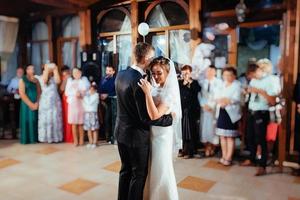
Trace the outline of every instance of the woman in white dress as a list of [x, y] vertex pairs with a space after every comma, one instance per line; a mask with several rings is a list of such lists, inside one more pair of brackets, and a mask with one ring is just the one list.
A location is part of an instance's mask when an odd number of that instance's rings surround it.
[[178, 194], [173, 165], [173, 153], [181, 147], [181, 116], [182, 118], [181, 108], [179, 88], [175, 68], [173, 62], [166, 58], [162, 57], [158, 57], [151, 62], [150, 66], [152, 74], [157, 86], [152, 88], [151, 84], [145, 79], [141, 79], [139, 84], [145, 94], [146, 99], [147, 110], [151, 120], [159, 119], [163, 114], [172, 113], [173, 117], [173, 126], [165, 127], [151, 126], [151, 142], [150, 165], [144, 195], [145, 199], [156, 200], [178, 200]]
[[54, 143], [61, 142], [63, 138], [62, 117], [62, 109], [61, 100], [58, 93], [57, 86], [60, 82], [60, 78], [57, 66], [53, 63], [49, 64], [45, 64], [42, 76], [38, 77], [41, 87], [42, 92], [39, 103], [38, 118], [38, 138], [39, 142], [47, 142], [49, 143], [56, 142]]
[[205, 80], [201, 82], [201, 89], [202, 87], [200, 98], [201, 114], [200, 131], [200, 135], [201, 141], [205, 146], [205, 156], [213, 156], [215, 152], [215, 145], [219, 145], [219, 138], [216, 134], [216, 129], [215, 131], [216, 123], [215, 113], [216, 109], [216, 102], [214, 98], [215, 94], [222, 85], [222, 81], [215, 76], [216, 74], [216, 67], [212, 65], [207, 69], [206, 74], [206, 78]]

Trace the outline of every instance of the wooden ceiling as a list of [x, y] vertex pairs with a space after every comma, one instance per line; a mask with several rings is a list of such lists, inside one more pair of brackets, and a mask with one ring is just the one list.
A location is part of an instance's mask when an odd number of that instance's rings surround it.
[[49, 14], [61, 14], [70, 12], [75, 11], [82, 10], [97, 2], [102, 1], [108, 1], [106, 0], [1, 0], [0, 3], [0, 15], [12, 16], [19, 17], [34, 16], [49, 12]]

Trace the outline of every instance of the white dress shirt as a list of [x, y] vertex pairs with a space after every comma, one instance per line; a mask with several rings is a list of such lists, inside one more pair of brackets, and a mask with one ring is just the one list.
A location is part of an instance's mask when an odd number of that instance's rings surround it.
[[138, 71], [142, 76], [145, 75], [146, 75], [146, 72], [142, 70], [144, 69], [142, 69], [136, 65], [132, 65], [131, 68], [133, 68], [133, 69]]
[[19, 82], [21, 78], [17, 77], [15, 77], [12, 79], [11, 80], [7, 88], [7, 91], [12, 94], [14, 94], [14, 98], [16, 99], [20, 99], [20, 97], [17, 91], [18, 91], [19, 87]]
[[[280, 86], [280, 82], [279, 78], [273, 75], [267, 75], [260, 79], [252, 79], [250, 82], [249, 86], [252, 87], [260, 89], [264, 91], [270, 96], [277, 96], [280, 92], [281, 88]], [[249, 109], [253, 111], [262, 111], [269, 110], [269, 104], [267, 100], [262, 96], [256, 93], [251, 93], [251, 95], [249, 103]]]

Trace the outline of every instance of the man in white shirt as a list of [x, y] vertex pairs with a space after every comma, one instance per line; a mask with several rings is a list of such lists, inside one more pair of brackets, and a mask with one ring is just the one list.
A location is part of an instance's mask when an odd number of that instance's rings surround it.
[[20, 67], [18, 67], [16, 71], [16, 75], [15, 77], [11, 79], [7, 88], [7, 90], [10, 94], [14, 94], [14, 98], [16, 99], [20, 99], [18, 91], [19, 87], [19, 82], [22, 77], [24, 74], [24, 69]]
[[269, 122], [269, 106], [275, 104], [275, 99], [277, 94], [277, 90], [267, 74], [264, 73], [263, 70], [257, 66], [252, 70], [255, 72], [254, 77], [250, 82], [247, 91], [250, 95], [248, 118], [247, 131], [247, 139], [248, 147], [250, 151], [250, 160], [246, 160], [242, 165], [246, 166], [247, 165], [252, 164], [256, 162], [256, 154], [257, 146], [260, 145], [261, 147], [261, 157], [257, 161], [259, 167], [255, 175], [257, 176], [266, 175], [267, 155], [268, 155], [267, 148], [266, 134], [267, 132], [267, 126]]
[[[22, 67], [18, 67], [16, 70], [16, 75], [15, 77], [11, 79], [7, 88], [8, 93], [14, 95], [14, 114], [16, 126], [18, 129], [19, 125], [19, 121], [20, 103], [19, 86], [19, 82], [22, 77], [24, 74], [24, 70]], [[17, 136], [13, 136], [14, 138]]]

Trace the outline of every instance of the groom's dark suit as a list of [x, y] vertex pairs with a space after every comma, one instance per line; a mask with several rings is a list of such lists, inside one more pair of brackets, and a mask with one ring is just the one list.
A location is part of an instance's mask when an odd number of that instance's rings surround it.
[[130, 67], [126, 70], [119, 72], [116, 78], [116, 84], [115, 84], [117, 96], [117, 118], [115, 130], [115, 135], [118, 143], [118, 147], [122, 165], [119, 180], [119, 189], [118, 200], [143, 200], [143, 189], [144, 187], [148, 169], [148, 162], [150, 138], [150, 125], [161, 126], [170, 126], [172, 123], [172, 115], [165, 115], [159, 119], [154, 121], [151, 121], [148, 115], [146, 105], [145, 96], [142, 90], [137, 84], [142, 77], [142, 74], [138, 71]]

